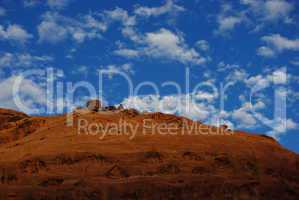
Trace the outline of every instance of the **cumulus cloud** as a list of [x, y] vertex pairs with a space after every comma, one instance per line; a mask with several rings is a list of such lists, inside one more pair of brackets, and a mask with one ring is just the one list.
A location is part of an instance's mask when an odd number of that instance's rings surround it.
[[233, 30], [235, 29], [235, 27], [245, 21], [245, 15], [244, 17], [243, 13], [235, 12], [232, 8], [230, 4], [223, 4], [221, 8], [221, 12], [218, 15], [216, 20], [217, 20], [218, 27], [216, 31], [214, 32], [217, 34], [223, 35], [227, 34]]
[[6, 52], [0, 54], [0, 68], [8, 67], [12, 68], [19, 67], [33, 67], [45, 64], [54, 60], [54, 58], [50, 56], [44, 56], [46, 55], [40, 56], [38, 56], [32, 55], [28, 53], [14, 53]]
[[298, 51], [299, 49], [299, 39], [289, 39], [280, 35], [281, 34], [275, 34], [271, 35], [265, 36], [260, 39], [265, 42], [274, 48], [279, 51], [290, 50]]
[[[268, 118], [260, 112], [251, 112], [251, 115], [250, 113], [246, 113], [250, 115], [248, 119], [248, 121], [251, 116], [254, 116], [257, 123], [258, 124], [252, 126], [253, 128], [257, 126], [258, 125], [263, 125], [269, 128], [271, 130], [266, 133], [266, 134], [271, 136], [279, 140], [281, 136], [287, 133], [287, 131], [297, 129], [298, 127], [298, 123], [297, 123], [290, 118], [284, 118], [274, 117], [274, 119], [270, 119]], [[242, 116], [245, 118], [246, 118], [246, 116]], [[245, 124], [247, 123], [246, 121]]]
[[138, 50], [123, 48], [121, 49], [115, 50], [114, 53], [116, 55], [128, 58], [135, 58], [139, 56], [139, 52]]
[[202, 64], [206, 62], [206, 59], [202, 57], [201, 56], [194, 48], [189, 48], [185, 42], [183, 37], [172, 32], [166, 29], [163, 28], [156, 32], [151, 32], [146, 34], [145, 39], [147, 46], [145, 49], [145, 53], [150, 56], [159, 58], [163, 58], [163, 57], [167, 58], [171, 60], [176, 60], [185, 64], [189, 63], [196, 64]]
[[111, 22], [119, 21], [120, 22], [125, 26], [132, 26], [136, 24], [136, 20], [135, 16], [129, 16], [128, 12], [126, 10], [117, 7], [113, 10], [108, 10], [104, 11], [104, 17]]
[[43, 3], [47, 6], [52, 9], [62, 9], [66, 7], [70, 4], [72, 0], [46, 0], [46, 2], [44, 2], [37, 0], [24, 0], [24, 2], [23, 2], [25, 7], [32, 7], [40, 4]]
[[232, 70], [238, 68], [240, 68], [240, 66], [236, 64], [229, 64], [222, 61], [218, 63], [217, 67], [217, 71], [221, 72], [223, 71]]
[[134, 108], [141, 111], [158, 112], [162, 112], [171, 114], [175, 114], [187, 117], [196, 120], [210, 122], [209, 120], [213, 114], [215, 114], [216, 110], [214, 106], [203, 102], [191, 100], [195, 97], [190, 94], [181, 95], [177, 95], [170, 95], [161, 97], [157, 95], [133, 96], [125, 99], [122, 103], [125, 107], [130, 108]]
[[133, 67], [131, 63], [124, 63], [126, 64], [116, 65], [118, 64], [113, 64], [105, 66], [100, 66], [99, 72], [100, 70], [100, 72], [104, 72], [109, 75], [108, 76], [111, 80], [115, 74], [116, 75], [118, 73], [122, 73], [131, 74], [131, 75], [135, 73], [133, 69]]
[[124, 37], [128, 38], [134, 42], [138, 43], [141, 42], [142, 39], [135, 26], [136, 26], [137, 21], [136, 20], [136, 16], [130, 16], [126, 10], [116, 7], [118, 8], [116, 8], [112, 10], [106, 10], [103, 12], [103, 16], [104, 20], [107, 24], [117, 23], [117, 22], [121, 24], [121, 31]]
[[[23, 79], [21, 83], [21, 87], [19, 88], [19, 92], [15, 93], [14, 92], [13, 88], [15, 84], [17, 79], [22, 78], [19, 76], [12, 76], [8, 78], [3, 80], [0, 80], [0, 86], [1, 90], [0, 97], [0, 107], [4, 107], [13, 109], [23, 111], [30, 114], [37, 114], [39, 111], [40, 106], [46, 105], [45, 90], [42, 88], [37, 84], [31, 80], [29, 79]], [[16, 97], [19, 97], [21, 101], [22, 105], [21, 105], [14, 101]]]
[[219, 16], [218, 21], [219, 24], [218, 31], [221, 33], [232, 30], [234, 29], [236, 25], [240, 24], [242, 21], [243, 20], [239, 17], [235, 16]]
[[228, 69], [235, 69], [231, 71], [225, 78], [226, 81], [229, 82], [235, 83], [241, 81], [247, 80], [248, 76], [249, 76], [247, 72], [243, 69], [238, 66], [239, 65], [234, 65], [226, 64], [225, 68], [226, 67]]
[[294, 10], [294, 6], [291, 2], [284, 0], [241, 0], [241, 3], [249, 6], [249, 11], [259, 18], [259, 20], [267, 22], [276, 22], [280, 20], [280, 21], [289, 22], [291, 18], [290, 16], [292, 11]]
[[195, 43], [195, 44], [200, 50], [204, 51], [208, 51], [210, 49], [210, 45], [209, 45], [208, 41], [204, 40], [200, 40]]
[[185, 11], [185, 8], [181, 6], [177, 5], [172, 1], [174, 0], [166, 0], [165, 4], [159, 7], [152, 7], [138, 6], [134, 11], [135, 14], [139, 16], [146, 17], [154, 17], [159, 16], [165, 14], [175, 14], [179, 12]]
[[[262, 28], [267, 24], [272, 23], [276, 23], [280, 22], [288, 24], [295, 23], [292, 17], [292, 13], [295, 9], [295, 5], [291, 2], [286, 0], [240, 0], [242, 7], [238, 9], [232, 9], [232, 3], [224, 3], [222, 4], [220, 13], [217, 15], [216, 20], [218, 27], [215, 33], [222, 35], [226, 35], [233, 30], [238, 26], [242, 24], [249, 25], [254, 25], [255, 27], [253, 31], [255, 32], [260, 30]], [[243, 9], [243, 5], [246, 7]]]
[[283, 133], [284, 135], [287, 130], [293, 130], [298, 128], [298, 123], [297, 123], [291, 119], [289, 119], [291, 118], [287, 119], [284, 125], [282, 125], [278, 123], [273, 124], [274, 126], [273, 131], [268, 132], [268, 134], [272, 135], [277, 138], [281, 136]]
[[102, 32], [106, 31], [106, 24], [96, 19], [91, 15], [86, 15], [77, 20], [75, 19], [66, 17], [54, 12], [48, 12], [43, 15], [43, 20], [38, 26], [39, 42], [56, 43], [67, 39], [68, 38], [72, 38], [75, 42], [82, 43], [84, 41], [103, 37], [101, 35]]
[[245, 84], [254, 92], [254, 91], [258, 91], [268, 87], [272, 84], [286, 84], [287, 82], [288, 76], [286, 71], [284, 68], [280, 68], [278, 69], [277, 69], [271, 73], [266, 75], [261, 75], [261, 74], [254, 76], [249, 77], [248, 79], [244, 79]]
[[[52, 21], [43, 21], [38, 27], [39, 41], [42, 42], [46, 41], [51, 43], [55, 43], [63, 40], [66, 39], [68, 33], [64, 26], [58, 25], [56, 22]], [[51, 33], [56, 33], [54, 34], [49, 34]]]
[[[107, 10], [103, 12], [105, 21], [108, 24], [119, 22], [121, 25], [121, 32], [124, 37], [129, 39], [133, 42], [135, 47], [129, 48], [122, 46], [115, 50], [113, 54], [127, 58], [136, 58], [140, 56], [145, 56], [153, 58], [164, 58], [168, 60], [173, 60], [185, 64], [202, 64], [206, 62], [206, 58], [203, 57], [193, 48], [188, 47], [181, 33], [178, 34], [164, 28], [158, 29], [160, 30], [154, 32], [140, 33], [136, 27], [137, 23], [137, 19], [135, 15], [130, 16], [127, 11], [121, 8], [116, 8], [113, 10]], [[147, 10], [145, 15], [148, 16], [156, 15], [168, 12], [169, 7], [173, 7], [178, 8], [172, 1], [168, 1], [162, 8], [163, 12], [158, 8], [136, 7], [135, 12], [136, 16], [141, 15], [141, 10]], [[203, 44], [203, 40], [201, 46], [203, 48], [207, 48], [207, 43]]]
[[[247, 101], [244, 95], [239, 96], [242, 102], [241, 106], [237, 106], [230, 111], [224, 110], [220, 110], [215, 107], [217, 99], [220, 99], [218, 92], [209, 92], [206, 90], [200, 90], [190, 94], [179, 94], [162, 96], [156, 95], [133, 96], [125, 99], [122, 103], [125, 107], [134, 108], [143, 111], [168, 113], [183, 116], [217, 126], [221, 124], [226, 123], [233, 127], [240, 129], [255, 129], [259, 127], [264, 127], [270, 130], [267, 134], [277, 138], [286, 133], [287, 130], [298, 128], [298, 124], [291, 119], [280, 115], [283, 108], [275, 106], [273, 119], [265, 117], [265, 109], [269, 107], [268, 102], [265, 96], [257, 96], [254, 103]], [[265, 74], [261, 74], [254, 76], [249, 76], [244, 70], [236, 69], [225, 78], [231, 81], [238, 81], [242, 82], [250, 89], [257, 91], [275, 85], [279, 85], [280, 90], [275, 92], [276, 95], [280, 95], [283, 99], [286, 94], [281, 84], [286, 84], [288, 77], [285, 68], [282, 67], [272, 71], [269, 71]]]
[[245, 103], [243, 106], [238, 109], [234, 110], [232, 113], [232, 119], [236, 121], [237, 127], [242, 128], [252, 128], [256, 126], [257, 124], [257, 122], [255, 118], [251, 112], [251, 107], [249, 103]]
[[284, 37], [279, 34], [274, 34], [270, 35], [264, 36], [260, 39], [267, 44], [267, 46], [263, 46], [259, 48], [257, 52], [259, 54], [258, 55], [266, 57], [273, 57], [276, 55], [285, 51], [299, 51], [299, 39], [291, 39]]
[[281, 135], [285, 134], [287, 130], [297, 129], [298, 125], [298, 124], [291, 119], [289, 118], [279, 118], [282, 116], [276, 116], [272, 119], [267, 118], [266, 116], [262, 114], [261, 110], [265, 108], [267, 106], [261, 101], [259, 101], [255, 104], [251, 104], [250, 102], [246, 102], [239, 108], [232, 111], [230, 115], [235, 123], [237, 128], [245, 128], [252, 129], [261, 126], [265, 126], [271, 130], [267, 132], [267, 134], [278, 139]]
[[[236, 69], [232, 72], [227, 75], [225, 79], [228, 81], [233, 81], [233, 83], [237, 81], [244, 84], [254, 96], [255, 103], [246, 101], [246, 97], [245, 96], [246, 92], [239, 96], [239, 98], [242, 102], [242, 106], [238, 108], [235, 108], [231, 111], [227, 112], [229, 116], [225, 119], [231, 119], [235, 124], [237, 128], [241, 128], [252, 129], [259, 127], [264, 127], [270, 130], [267, 134], [277, 138], [282, 135], [286, 133], [288, 129], [293, 129], [298, 126], [293, 120], [286, 117], [286, 104], [285, 104], [287, 96], [287, 81], [294, 77], [288, 74], [285, 67], [278, 67], [274, 70], [267, 70], [263, 73], [253, 76], [251, 76], [242, 70]], [[273, 113], [273, 118], [267, 118], [263, 109], [266, 109], [266, 105], [268, 109], [270, 105], [272, 105]], [[265, 93], [267, 89], [274, 89], [274, 95], [273, 99], [269, 99], [269, 96], [266, 96]]]
[[272, 74], [273, 75], [270, 75], [269, 74], [268, 79], [273, 80], [271, 81], [275, 84], [286, 84], [287, 82], [288, 77], [285, 69], [277, 69], [279, 70], [275, 70]]
[[133, 49], [127, 49], [121, 48], [113, 52], [116, 54], [124, 57], [131, 58], [139, 56], [145, 56], [155, 58], [161, 58], [165, 59], [179, 62], [185, 64], [202, 64], [208, 61], [202, 56], [193, 48], [188, 47], [182, 35], [173, 32], [167, 29], [161, 28], [159, 31], [153, 32], [145, 33], [145, 35], [139, 35], [143, 38], [138, 42], [136, 42], [137, 48]]
[[0, 40], [5, 40], [15, 42], [22, 44], [25, 44], [28, 40], [33, 38], [33, 35], [29, 33], [19, 25], [15, 24], [11, 24], [13, 25], [9, 25], [5, 28], [4, 26], [0, 25]]
[[80, 65], [78, 66], [70, 72], [73, 72], [71, 73], [75, 75], [79, 75], [82, 76], [87, 77], [89, 73], [89, 67], [85, 65]]
[[245, 79], [245, 83], [246, 83], [248, 87], [252, 89], [252, 91], [257, 91], [265, 88], [269, 86], [270, 84], [270, 82], [268, 78], [261, 75], [256, 75], [258, 76], [253, 76], [246, 80]]
[[206, 100], [210, 103], [214, 101], [217, 97], [218, 99], [218, 92], [211, 93], [204, 91], [200, 91], [195, 94], [195, 98], [199, 100]]
[[[121, 56], [127, 58], [136, 58], [140, 56], [145, 56], [153, 58], [164, 58], [168, 60], [176, 61], [185, 64], [201, 64], [206, 63], [207, 59], [203, 57], [193, 48], [188, 47], [181, 33], [175, 33], [167, 29], [162, 28], [157, 31], [153, 32], [141, 33], [137, 28], [137, 16], [142, 15], [142, 13], [146, 16], [153, 16], [163, 14], [168, 12], [170, 8], [180, 8], [171, 1], [167, 1], [165, 5], [161, 7], [157, 8], [138, 7], [134, 10], [135, 15], [131, 15], [125, 10], [121, 8], [116, 8], [112, 10], [104, 10], [103, 15], [104, 20], [108, 25], [117, 22], [121, 24], [121, 32], [124, 37], [129, 39], [133, 42], [134, 46], [133, 48], [128, 48], [123, 46], [119, 46], [116, 50], [113, 51], [115, 55]], [[207, 48], [207, 43], [203, 44], [204, 41], [201, 41], [201, 48]], [[143, 12], [140, 10], [148, 10]]]
[[271, 130], [267, 132], [267, 134], [279, 140], [282, 135], [287, 134], [285, 133], [289, 130], [293, 130], [298, 128], [298, 123], [297, 123], [290, 118], [281, 119], [281, 118], [274, 119], [272, 120], [264, 116], [259, 113], [257, 117], [262, 121], [269, 127], [271, 127]]
[[257, 55], [265, 57], [270, 58], [275, 56], [275, 51], [274, 51], [270, 48], [266, 46], [262, 46], [258, 48], [257, 51]]
[[66, 7], [71, 1], [72, 0], [47, 0], [47, 3], [50, 8], [54, 8], [61, 9]]

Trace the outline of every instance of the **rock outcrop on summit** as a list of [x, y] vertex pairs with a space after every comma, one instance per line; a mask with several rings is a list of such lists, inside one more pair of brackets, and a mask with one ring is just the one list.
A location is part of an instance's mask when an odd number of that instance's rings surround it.
[[99, 110], [102, 106], [101, 101], [96, 99], [92, 100], [87, 101], [86, 106], [88, 110], [93, 111], [99, 111]]

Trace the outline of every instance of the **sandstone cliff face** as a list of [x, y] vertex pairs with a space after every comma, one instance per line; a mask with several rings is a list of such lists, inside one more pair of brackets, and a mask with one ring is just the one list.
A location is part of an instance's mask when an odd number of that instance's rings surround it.
[[37, 117], [31, 117], [23, 113], [10, 110], [6, 109], [0, 109], [0, 144], [2, 144], [12, 142], [21, 139], [30, 134], [36, 131], [45, 121], [44, 119]]
[[[185, 118], [159, 113], [150, 113], [144, 114], [124, 110], [117, 112], [106, 112], [79, 114], [74, 115], [74, 127], [66, 127], [66, 116], [42, 117], [38, 118], [15, 112], [7, 114], [7, 110], [0, 110], [1, 124], [14, 123], [9, 126], [2, 126], [0, 133], [0, 138], [9, 138], [0, 144], [0, 199], [216, 199], [298, 199], [299, 193], [299, 156], [285, 149], [273, 139], [268, 137], [250, 134], [238, 131], [233, 134], [225, 128], [210, 127], [200, 123]], [[178, 128], [159, 133], [157, 128], [162, 125], [167, 126], [173, 125]], [[196, 128], [188, 132], [183, 132], [194, 123], [203, 129]], [[94, 128], [96, 124], [102, 127], [99, 132], [87, 132]], [[18, 125], [21, 131], [16, 137], [10, 135], [16, 133], [10, 130], [15, 130]], [[112, 124], [126, 123], [127, 130], [120, 126], [115, 128]], [[149, 124], [144, 128], [144, 120], [151, 120]], [[83, 126], [78, 122], [84, 122], [86, 126], [93, 124], [92, 128]], [[212, 131], [216, 134], [207, 134], [206, 130]], [[220, 134], [215, 133], [221, 129], [224, 133]], [[149, 129], [150, 123], [154, 129]]]
[[15, 123], [15, 122], [28, 117], [26, 114], [7, 109], [0, 109], [0, 130], [8, 128], [11, 124]]

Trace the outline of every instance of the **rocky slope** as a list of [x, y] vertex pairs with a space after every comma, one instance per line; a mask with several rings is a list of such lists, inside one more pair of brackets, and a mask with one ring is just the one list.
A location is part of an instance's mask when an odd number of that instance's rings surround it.
[[[239, 131], [232, 132], [224, 127], [219, 128], [207, 126], [181, 117], [159, 113], [140, 113], [130, 110], [98, 112], [73, 112], [74, 126], [66, 126], [66, 115], [47, 117], [32, 117], [18, 112], [0, 109], [0, 199], [121, 199], [213, 199], [217, 200], [226, 199], [299, 199], [299, 156], [285, 149], [273, 139], [265, 136], [249, 134]], [[195, 124], [197, 128], [188, 129]]]

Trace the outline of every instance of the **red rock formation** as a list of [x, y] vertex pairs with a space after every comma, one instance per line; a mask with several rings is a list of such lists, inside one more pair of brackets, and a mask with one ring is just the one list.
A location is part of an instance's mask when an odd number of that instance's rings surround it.
[[[132, 111], [112, 112], [89, 113], [76, 117], [75, 123], [83, 119], [90, 124], [103, 126], [98, 134], [89, 134], [85, 132], [88, 128], [78, 131], [79, 126], [67, 127], [65, 121], [67, 116], [58, 116], [38, 118], [12, 111], [0, 110], [1, 124], [14, 123], [19, 125], [2, 126], [0, 133], [0, 138], [11, 138], [4, 142], [0, 143], [0, 199], [168, 199], [298, 199], [299, 193], [299, 156], [295, 153], [288, 151], [272, 138], [238, 131], [233, 134], [229, 131], [224, 130], [225, 134], [217, 134], [218, 128], [205, 125], [185, 118], [159, 113], [140, 114]], [[171, 132], [144, 132], [143, 123], [144, 119], [153, 120], [153, 124], [180, 124], [184, 119], [188, 122]], [[139, 125], [136, 129], [136, 135], [132, 138], [133, 131], [128, 128], [126, 133], [122, 128], [118, 129], [112, 126], [120, 121], [135, 125]], [[182, 134], [182, 130], [193, 123], [198, 123], [212, 134], [205, 134], [199, 129], [192, 130], [187, 134]], [[17, 137], [12, 137], [17, 126], [20, 130]], [[102, 137], [107, 126], [111, 132]]]

